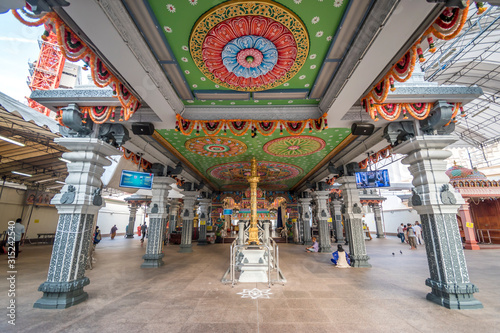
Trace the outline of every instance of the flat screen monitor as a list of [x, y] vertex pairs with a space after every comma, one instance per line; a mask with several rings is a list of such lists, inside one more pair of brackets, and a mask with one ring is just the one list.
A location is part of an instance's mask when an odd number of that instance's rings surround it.
[[119, 186], [127, 188], [146, 189], [152, 189], [153, 179], [153, 173], [138, 172], [125, 170], [122, 170]]
[[355, 177], [356, 175], [356, 180], [357, 188], [371, 188], [386, 187], [390, 187], [390, 182], [387, 168], [383, 170], [372, 171], [360, 172], [356, 172]]
[[232, 215], [232, 211], [233, 213], [232, 209], [224, 209], [223, 211], [223, 215]]

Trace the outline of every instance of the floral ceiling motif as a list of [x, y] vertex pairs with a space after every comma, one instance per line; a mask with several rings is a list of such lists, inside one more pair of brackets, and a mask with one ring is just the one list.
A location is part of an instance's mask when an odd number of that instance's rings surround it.
[[[287, 180], [298, 176], [302, 174], [303, 170], [297, 166], [285, 163], [281, 163], [264, 161], [258, 161], [258, 174], [260, 178], [259, 184], [268, 183]], [[247, 179], [250, 175], [250, 162], [243, 161], [239, 162], [227, 163], [216, 165], [207, 170], [207, 174], [217, 179], [234, 183], [247, 183]]]
[[306, 61], [309, 49], [308, 33], [304, 24], [296, 15], [282, 5], [265, 1], [229, 1], [211, 9], [200, 18], [193, 28], [190, 38], [190, 51], [195, 64], [208, 79], [224, 87], [240, 91], [259, 91], [269, 89], [282, 84], [294, 77]]
[[215, 137], [196, 137], [186, 141], [185, 146], [186, 149], [196, 154], [208, 157], [227, 157], [236, 156], [241, 154], [245, 152], [247, 148], [246, 144], [239, 140], [229, 138]]
[[311, 136], [296, 136], [292, 137], [284, 137], [275, 139], [268, 142], [264, 145], [263, 150], [267, 153], [274, 156], [294, 157], [303, 156], [309, 155], [319, 151], [325, 147], [325, 141], [319, 138]]

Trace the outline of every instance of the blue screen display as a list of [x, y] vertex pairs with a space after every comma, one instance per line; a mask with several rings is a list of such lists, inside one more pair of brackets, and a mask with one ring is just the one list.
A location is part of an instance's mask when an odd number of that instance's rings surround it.
[[357, 188], [371, 188], [386, 187], [390, 187], [390, 182], [389, 177], [388, 170], [384, 169], [384, 170], [371, 171], [361, 172], [355, 172]]
[[122, 170], [119, 186], [127, 188], [146, 189], [152, 189], [153, 179], [153, 173], [138, 172], [125, 170]]
[[223, 215], [232, 215], [233, 212], [232, 209], [224, 209], [223, 211]]

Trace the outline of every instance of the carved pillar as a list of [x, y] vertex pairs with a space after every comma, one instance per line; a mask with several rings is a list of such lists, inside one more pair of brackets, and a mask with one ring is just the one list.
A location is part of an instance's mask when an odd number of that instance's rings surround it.
[[200, 199], [199, 201], [200, 213], [199, 222], [200, 220], [199, 233], [198, 244], [196, 245], [206, 245], [207, 243], [207, 222], [209, 219], [209, 207], [211, 203], [211, 199]]
[[264, 244], [268, 244], [269, 243], [270, 235], [270, 221], [267, 220], [263, 222], [263, 230], [264, 228], [263, 238]]
[[183, 223], [182, 228], [181, 242], [179, 252], [184, 253], [188, 253], [192, 252], [192, 244], [193, 222], [194, 215], [193, 210], [194, 206], [198, 192], [194, 191], [185, 191], [182, 193], [186, 196], [183, 197], [184, 203], [182, 214]]
[[311, 219], [309, 205], [310, 207], [311, 198], [300, 198], [299, 201], [302, 208], [302, 212], [301, 219], [303, 227], [303, 244], [306, 245], [312, 245], [311, 234], [311, 232], [310, 217]]
[[63, 154], [64, 158], [70, 161], [67, 166], [69, 172], [64, 188], [50, 201], [58, 208], [59, 218], [48, 273], [47, 281], [41, 284], [38, 290], [43, 292], [43, 296], [33, 304], [35, 308], [54, 309], [67, 308], [82, 302], [89, 298], [82, 288], [90, 283], [89, 279], [84, 276], [88, 252], [93, 237], [95, 217], [103, 203], [100, 193], [102, 185], [100, 178], [104, 172], [104, 167], [112, 163], [104, 157], [114, 155], [121, 155], [120, 151], [103, 141], [93, 138], [58, 138], [54, 141], [72, 151]]
[[376, 225], [376, 232], [377, 238], [385, 238], [382, 222], [382, 217], [381, 204], [379, 203], [374, 203], [372, 206], [374, 214], [374, 217]]
[[331, 243], [330, 232], [328, 220], [330, 216], [328, 205], [329, 191], [315, 191], [312, 195], [316, 203], [317, 211], [318, 228], [320, 252], [332, 252]]
[[169, 227], [169, 232], [172, 233], [176, 230], [177, 222], [178, 211], [180, 204], [178, 199], [172, 199], [170, 204], [170, 208]]
[[136, 217], [138, 207], [136, 203], [132, 202], [130, 202], [129, 207], [130, 214], [129, 217], [129, 222], [127, 230], [126, 238], [134, 238], [134, 232]]
[[342, 243], [345, 241], [343, 233], [342, 216], [342, 204], [337, 194], [332, 199], [330, 205], [332, 213], [333, 225], [334, 233], [336, 240], [337, 243]]
[[453, 143], [458, 139], [450, 135], [424, 135], [415, 137], [395, 147], [394, 152], [408, 155], [401, 162], [409, 166], [409, 170], [413, 177], [414, 193], [412, 200], [413, 207], [420, 215], [423, 227], [423, 234], [430, 273], [430, 277], [426, 281], [426, 285], [432, 288], [432, 292], [427, 295], [427, 299], [445, 307], [453, 309], [465, 309], [482, 308], [482, 304], [472, 296], [479, 289], [470, 281], [457, 222], [456, 218], [457, 210], [464, 199], [458, 198], [461, 202], [457, 203], [457, 198], [449, 189], [449, 180], [445, 173], [446, 167], [446, 160], [452, 153], [442, 149]]
[[366, 248], [364, 239], [364, 235], [362, 221], [362, 210], [359, 195], [359, 191], [356, 186], [355, 176], [344, 176], [335, 180], [341, 184], [342, 195], [344, 200], [344, 221], [349, 245], [351, 261], [351, 266], [356, 267], [371, 267], [368, 261], [370, 259], [366, 252]]
[[458, 210], [458, 213], [461, 219], [462, 227], [464, 231], [465, 241], [464, 248], [471, 250], [479, 250], [480, 248], [477, 242], [473, 224], [472, 215], [471, 217], [469, 202], [466, 201], [464, 205], [463, 203]]
[[168, 198], [169, 191], [171, 188], [170, 184], [175, 183], [175, 180], [169, 177], [161, 177], [157, 176], [154, 179], [152, 190], [152, 199], [150, 207], [149, 217], [148, 236], [147, 240], [146, 253], [143, 257], [144, 261], [140, 268], [156, 268], [163, 265], [162, 259], [164, 255], [162, 252], [163, 248], [163, 237], [166, 227], [166, 221], [168, 212], [166, 207]]

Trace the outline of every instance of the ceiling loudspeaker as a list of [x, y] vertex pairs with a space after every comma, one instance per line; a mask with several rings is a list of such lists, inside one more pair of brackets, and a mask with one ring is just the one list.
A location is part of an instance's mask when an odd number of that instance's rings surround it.
[[155, 130], [154, 125], [151, 123], [142, 123], [138, 122], [140, 123], [132, 123], [132, 130], [133, 134], [138, 135], [153, 135], [153, 134]]
[[373, 134], [375, 126], [373, 124], [367, 123], [353, 123], [351, 127], [351, 131], [353, 135], [358, 135], [358, 136], [362, 135], [367, 136]]

